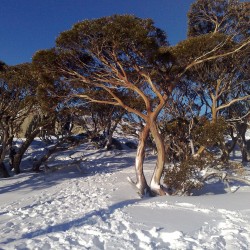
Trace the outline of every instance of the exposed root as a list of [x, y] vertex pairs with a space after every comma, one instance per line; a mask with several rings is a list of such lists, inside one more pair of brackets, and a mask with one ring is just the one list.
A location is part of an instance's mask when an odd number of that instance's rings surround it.
[[129, 177], [127, 177], [127, 179], [132, 186], [136, 191], [140, 198], [147, 197], [163, 196], [167, 194], [166, 193], [163, 188], [163, 187], [158, 188], [160, 189], [153, 189], [148, 186], [140, 188], [139, 188], [133, 180]]
[[147, 197], [151, 197], [155, 196], [154, 192], [152, 191], [148, 185], [142, 187], [138, 187], [136, 182], [135, 182], [129, 177], [127, 177], [128, 182], [129, 182], [136, 191], [140, 198]]
[[154, 195], [152, 196], [165, 196], [166, 194], [166, 192], [161, 188], [159, 189], [151, 189], [151, 191]]

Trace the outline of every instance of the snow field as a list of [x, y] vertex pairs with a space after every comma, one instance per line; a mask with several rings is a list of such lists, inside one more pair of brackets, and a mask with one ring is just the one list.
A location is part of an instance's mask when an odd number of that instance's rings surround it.
[[[70, 160], [85, 157], [81, 165], [80, 171], [75, 166], [44, 174], [23, 174], [17, 178], [11, 178], [0, 182], [0, 249], [34, 249], [38, 250], [57, 249], [127, 249], [145, 249], [149, 250], [160, 249], [226, 249], [230, 250], [239, 249], [246, 250], [250, 249], [250, 187], [242, 186], [234, 194], [228, 194], [214, 186], [214, 195], [209, 195], [205, 193], [199, 196], [181, 197], [173, 197], [169, 196], [139, 199], [135, 191], [125, 178], [134, 176], [134, 161], [135, 151], [111, 152], [78, 148], [75, 153], [65, 152], [60, 158], [59, 154], [53, 158], [51, 164], [69, 164]], [[145, 172], [148, 178], [152, 174], [154, 166], [154, 160], [151, 156], [145, 163]]]

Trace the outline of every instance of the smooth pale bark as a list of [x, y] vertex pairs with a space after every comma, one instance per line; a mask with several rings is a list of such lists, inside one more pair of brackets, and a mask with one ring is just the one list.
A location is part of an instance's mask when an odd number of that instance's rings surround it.
[[136, 185], [139, 190], [141, 195], [150, 194], [151, 194], [151, 192], [146, 180], [143, 170], [143, 165], [145, 157], [146, 141], [149, 135], [150, 130], [148, 124], [146, 124], [142, 130], [139, 137], [139, 145], [138, 143], [136, 158], [135, 163], [136, 181]]
[[153, 120], [150, 125], [150, 131], [154, 139], [155, 145], [156, 143], [157, 153], [157, 160], [153, 175], [151, 181], [150, 185], [152, 192], [153, 192], [158, 195], [164, 195], [166, 194], [162, 188], [160, 184], [161, 179], [164, 168], [165, 160], [165, 149], [161, 134], [159, 132], [155, 121]]
[[192, 139], [189, 140], [190, 144], [190, 145], [192, 156], [195, 155], [194, 143]]

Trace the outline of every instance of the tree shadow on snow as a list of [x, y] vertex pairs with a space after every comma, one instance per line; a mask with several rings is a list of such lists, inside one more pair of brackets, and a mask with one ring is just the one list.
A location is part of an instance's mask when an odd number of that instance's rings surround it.
[[121, 209], [127, 206], [135, 203], [139, 201], [141, 199], [134, 199], [132, 200], [123, 201], [112, 205], [106, 209], [102, 209], [95, 211], [97, 210], [88, 213], [81, 218], [66, 222], [55, 225], [49, 225], [47, 228], [43, 229], [39, 229], [35, 231], [23, 234], [21, 238], [17, 239], [8, 239], [3, 242], [0, 242], [2, 244], [7, 244], [13, 242], [17, 240], [28, 239], [32, 239], [32, 238], [44, 235], [51, 233], [60, 232], [65, 232], [71, 229], [72, 228], [77, 228], [82, 226], [86, 224], [87, 225], [93, 225], [97, 223], [98, 223], [98, 219], [100, 219], [104, 222], [108, 222], [107, 221], [117, 209]]
[[[0, 190], [0, 194], [17, 191], [23, 191], [27, 192], [31, 190], [41, 190], [57, 184], [60, 183], [59, 178], [60, 180], [64, 179], [68, 179], [72, 178], [83, 177], [77, 173], [68, 173], [67, 176], [65, 174], [61, 176], [60, 175], [56, 176], [53, 178], [49, 178], [49, 175], [47, 175], [43, 173], [34, 173], [28, 172], [30, 173], [23, 173], [0, 181], [3, 183]], [[4, 184], [5, 181], [8, 184]]]
[[228, 191], [225, 189], [227, 188], [225, 184], [223, 182], [219, 181], [218, 182], [210, 184], [208, 184], [206, 183], [200, 190], [196, 190], [193, 192], [193, 196], [212, 195], [226, 194]]
[[135, 158], [132, 155], [130, 156], [127, 155], [127, 151], [123, 151], [113, 154], [112, 151], [103, 150], [96, 152], [88, 152], [85, 154], [86, 160], [79, 161], [80, 166], [77, 167], [73, 162], [71, 166], [72, 160], [66, 160], [64, 159], [56, 161], [56, 166], [61, 166], [61, 169], [53, 170], [53, 165], [55, 161], [51, 162], [48, 162], [48, 165], [52, 164], [52, 167], [50, 168], [50, 172], [44, 173], [45, 172], [37, 173], [26, 171], [18, 175], [15, 175], [9, 178], [1, 179], [2, 185], [0, 189], [0, 195], [8, 192], [19, 191], [26, 190], [24, 189], [39, 190], [44, 189], [60, 183], [61, 181], [76, 178], [83, 178], [87, 176], [91, 176], [97, 174], [110, 173], [118, 171], [125, 168], [133, 167]]

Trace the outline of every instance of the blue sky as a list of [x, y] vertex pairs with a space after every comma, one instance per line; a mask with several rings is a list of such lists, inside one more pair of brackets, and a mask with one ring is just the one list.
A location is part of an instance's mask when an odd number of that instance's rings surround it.
[[133, 14], [142, 18], [152, 18], [155, 22], [156, 26], [162, 29], [167, 33], [169, 42], [173, 45], [186, 38], [187, 28], [187, 13], [193, 0], [0, 0], [0, 59], [9, 65], [13, 65], [25, 62], [30, 62], [33, 54], [38, 50], [53, 47], [56, 37], [63, 31], [70, 29], [74, 23], [86, 19], [91, 19], [114, 14]]

